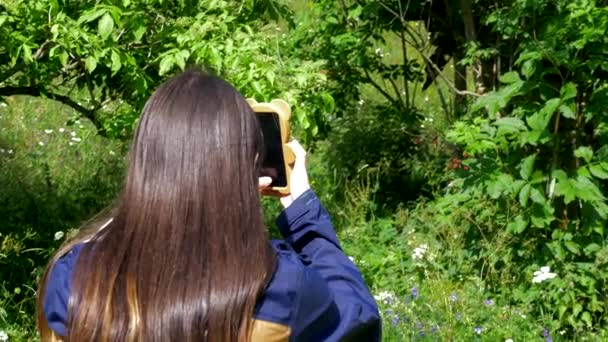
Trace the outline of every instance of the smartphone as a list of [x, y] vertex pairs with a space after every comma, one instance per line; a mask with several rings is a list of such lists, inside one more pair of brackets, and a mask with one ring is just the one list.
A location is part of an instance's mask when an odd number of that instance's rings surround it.
[[259, 121], [264, 139], [264, 149], [261, 166], [260, 177], [266, 176], [272, 179], [271, 187], [287, 187], [288, 183], [285, 165], [283, 146], [280, 121], [278, 114], [270, 112], [256, 112]]

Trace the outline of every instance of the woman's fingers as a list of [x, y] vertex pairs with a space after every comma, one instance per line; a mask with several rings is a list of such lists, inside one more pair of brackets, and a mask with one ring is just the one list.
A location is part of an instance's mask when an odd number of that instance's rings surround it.
[[305, 150], [297, 140], [293, 140], [287, 143], [287, 144], [292, 150], [295, 156], [296, 163], [299, 162], [305, 162], [306, 152]]
[[262, 190], [270, 186], [272, 182], [272, 178], [268, 177], [259, 177], [259, 182], [258, 189]]

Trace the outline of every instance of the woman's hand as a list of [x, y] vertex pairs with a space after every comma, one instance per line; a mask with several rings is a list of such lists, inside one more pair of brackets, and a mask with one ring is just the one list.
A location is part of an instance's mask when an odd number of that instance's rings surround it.
[[[291, 172], [290, 181], [290, 194], [279, 198], [285, 209], [290, 206], [292, 202], [310, 188], [306, 167], [306, 152], [302, 146], [295, 140], [293, 140], [287, 144], [294, 153], [295, 159]], [[259, 177], [259, 181], [258, 190], [263, 194], [274, 194], [270, 190], [272, 179], [273, 178], [264, 176], [266, 177]]]
[[286, 208], [301, 195], [310, 188], [306, 167], [306, 152], [297, 140], [293, 140], [287, 144], [292, 150], [295, 156], [295, 160], [293, 168], [291, 172], [290, 181], [290, 194], [280, 198], [282, 205]]

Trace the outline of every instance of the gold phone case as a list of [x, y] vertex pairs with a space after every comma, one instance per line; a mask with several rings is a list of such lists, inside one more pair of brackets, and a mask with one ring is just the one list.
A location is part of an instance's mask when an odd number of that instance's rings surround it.
[[287, 181], [287, 187], [272, 187], [271, 190], [282, 195], [288, 195], [290, 192], [290, 184], [291, 166], [295, 160], [295, 156], [290, 147], [286, 145], [289, 141], [290, 135], [290, 128], [289, 121], [291, 114], [291, 110], [289, 104], [283, 100], [279, 99], [275, 99], [268, 103], [259, 103], [253, 99], [247, 99], [247, 101], [250, 105], [255, 113], [275, 113], [279, 118], [279, 122], [282, 145], [283, 157]]

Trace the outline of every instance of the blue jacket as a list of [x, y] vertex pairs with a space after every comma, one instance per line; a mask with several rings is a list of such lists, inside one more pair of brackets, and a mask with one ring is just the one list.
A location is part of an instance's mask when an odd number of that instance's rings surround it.
[[[296, 199], [277, 219], [277, 224], [285, 239], [271, 241], [277, 255], [277, 268], [264, 293], [258, 301], [255, 311], [253, 341], [381, 341], [381, 322], [377, 306], [358, 269], [342, 251], [328, 214], [313, 191], [309, 190]], [[71, 286], [72, 271], [82, 246], [78, 245], [56, 263], [49, 276], [44, 303], [44, 313], [51, 329], [61, 336], [67, 336], [67, 307]]]

